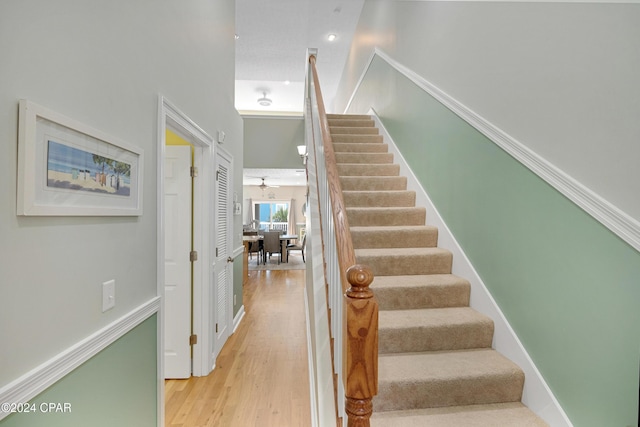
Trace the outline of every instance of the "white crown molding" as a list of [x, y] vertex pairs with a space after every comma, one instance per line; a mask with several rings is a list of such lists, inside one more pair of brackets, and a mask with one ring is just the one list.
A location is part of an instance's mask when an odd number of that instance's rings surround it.
[[[117, 320], [65, 350], [39, 366], [0, 389], [0, 402], [11, 402], [15, 403], [28, 402], [52, 385], [67, 375], [130, 331], [159, 310], [160, 304], [160, 297], [155, 297]], [[10, 414], [0, 410], [0, 420]]]
[[640, 223], [629, 215], [567, 174], [491, 123], [407, 67], [401, 64], [380, 49], [376, 47], [365, 67], [361, 76], [345, 109], [348, 109], [375, 56], [379, 57], [476, 129], [541, 178], [605, 226], [635, 249], [640, 252]]

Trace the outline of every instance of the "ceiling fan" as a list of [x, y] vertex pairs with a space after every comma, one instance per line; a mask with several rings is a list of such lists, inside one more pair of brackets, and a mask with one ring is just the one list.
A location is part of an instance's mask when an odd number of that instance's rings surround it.
[[279, 188], [279, 186], [267, 185], [265, 183], [265, 178], [267, 177], [260, 177], [262, 181], [260, 185], [258, 187], [262, 189], [260, 190], [263, 190], [267, 188]]

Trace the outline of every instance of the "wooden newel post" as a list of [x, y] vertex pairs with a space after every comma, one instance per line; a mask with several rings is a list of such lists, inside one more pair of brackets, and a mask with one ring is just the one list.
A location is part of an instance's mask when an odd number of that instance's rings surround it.
[[374, 276], [369, 267], [361, 265], [354, 265], [347, 270], [346, 277], [350, 287], [344, 295], [345, 303], [345, 358], [345, 393], [346, 397], [345, 408], [348, 419], [347, 427], [369, 427], [373, 408], [371, 399], [378, 393], [378, 303], [373, 293], [369, 288]]

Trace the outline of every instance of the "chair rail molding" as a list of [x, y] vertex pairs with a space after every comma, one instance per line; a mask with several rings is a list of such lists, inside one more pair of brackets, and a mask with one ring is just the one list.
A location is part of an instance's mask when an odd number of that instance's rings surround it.
[[376, 47], [369, 58], [347, 104], [344, 111], [347, 112], [361, 85], [371, 64], [376, 56], [382, 59], [392, 67], [472, 126], [554, 188], [606, 227], [640, 253], [640, 222], [635, 219], [557, 167], [493, 124], [431, 83], [415, 72], [397, 61], [380, 49]]

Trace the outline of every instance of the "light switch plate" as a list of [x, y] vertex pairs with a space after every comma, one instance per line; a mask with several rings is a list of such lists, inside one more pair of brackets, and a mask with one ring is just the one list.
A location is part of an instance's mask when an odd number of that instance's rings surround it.
[[106, 312], [115, 306], [115, 280], [110, 280], [103, 283], [102, 286], [102, 312]]

